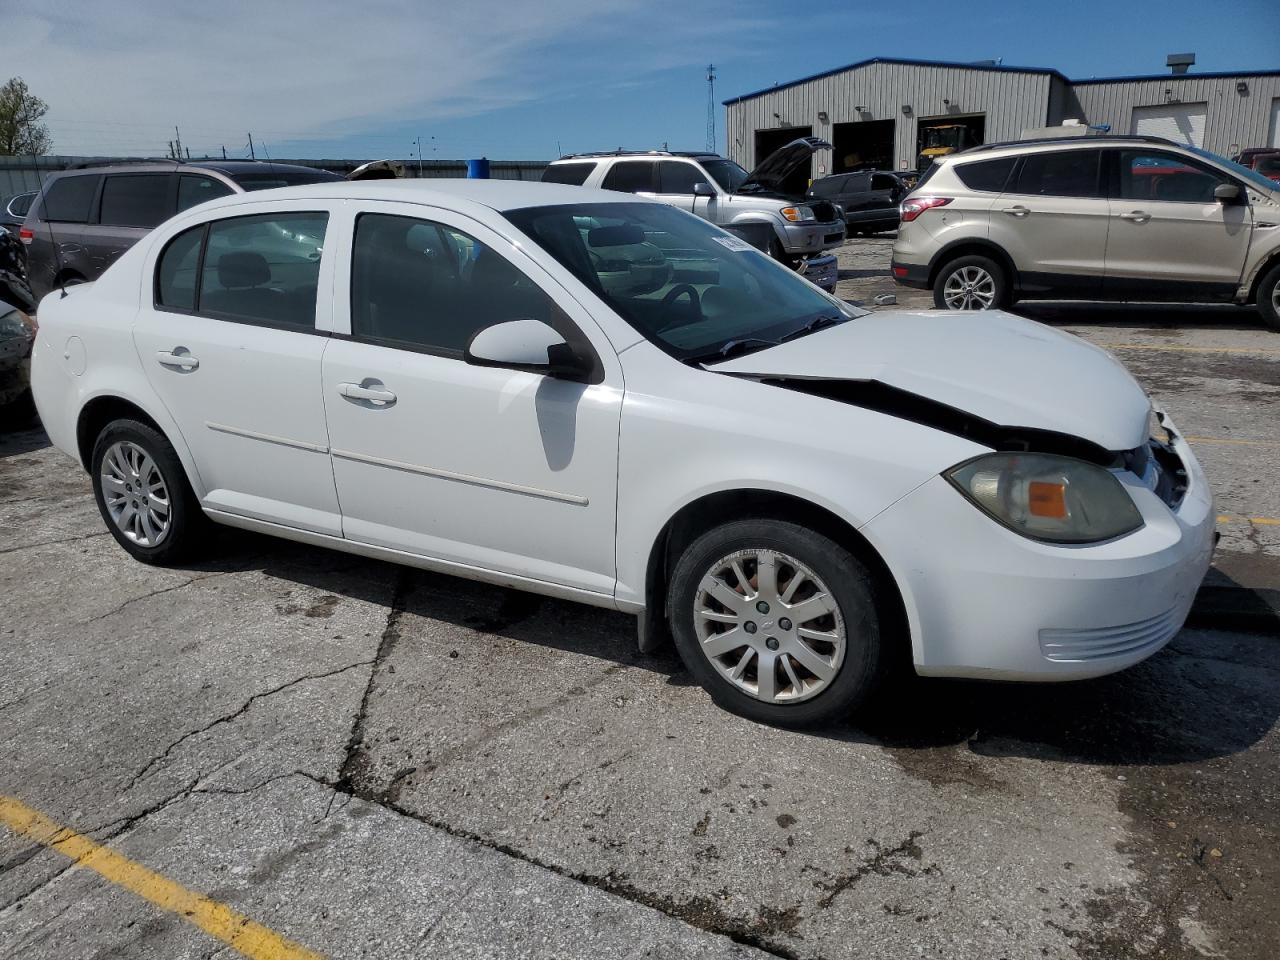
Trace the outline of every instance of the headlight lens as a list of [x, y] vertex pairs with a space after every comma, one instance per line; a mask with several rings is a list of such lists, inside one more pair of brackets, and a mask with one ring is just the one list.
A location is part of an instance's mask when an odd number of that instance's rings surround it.
[[943, 475], [979, 508], [1014, 531], [1034, 539], [1060, 543], [1088, 543], [1112, 539], [1142, 527], [1143, 519], [1126, 490], [1111, 472], [1101, 467], [1073, 458], [1044, 454], [996, 453], [974, 459], [949, 470]]
[[780, 212], [788, 221], [797, 222], [805, 222], [815, 220], [815, 215], [813, 209], [803, 206], [790, 206], [782, 208]]

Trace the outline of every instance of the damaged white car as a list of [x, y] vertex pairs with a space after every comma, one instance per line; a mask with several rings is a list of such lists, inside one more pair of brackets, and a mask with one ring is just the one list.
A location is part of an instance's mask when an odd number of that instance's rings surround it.
[[865, 699], [898, 654], [928, 675], [1059, 681], [1108, 673], [1152, 655], [1179, 630], [1211, 558], [1214, 516], [1207, 482], [1180, 433], [1113, 357], [1075, 337], [1004, 314], [860, 313], [734, 237], [672, 206], [581, 188], [503, 181], [331, 183], [229, 197], [188, 211], [155, 229], [94, 283], [51, 294], [41, 304], [31, 381], [50, 438], [89, 470], [104, 522], [125, 550], [143, 562], [176, 563], [200, 547], [206, 520], [625, 611], [639, 616], [642, 648], [673, 639], [687, 666], [720, 704], [761, 721], [795, 725], [832, 721]]

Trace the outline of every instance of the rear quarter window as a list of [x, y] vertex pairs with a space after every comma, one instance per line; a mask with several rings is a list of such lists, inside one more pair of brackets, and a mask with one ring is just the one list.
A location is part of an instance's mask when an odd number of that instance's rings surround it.
[[63, 177], [54, 181], [45, 189], [39, 212], [40, 218], [46, 221], [59, 222], [84, 223], [89, 219], [91, 205], [97, 191], [101, 175], [80, 175]]
[[955, 168], [956, 175], [966, 187], [972, 190], [988, 192], [1002, 192], [1016, 163], [1016, 157], [1007, 157], [983, 161], [957, 164]]
[[545, 168], [541, 177], [541, 182], [571, 185], [583, 185], [595, 167], [595, 163], [589, 162], [573, 163], [552, 164]]

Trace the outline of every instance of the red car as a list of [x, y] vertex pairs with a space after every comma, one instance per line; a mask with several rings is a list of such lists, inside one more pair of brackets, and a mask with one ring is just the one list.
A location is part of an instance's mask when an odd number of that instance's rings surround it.
[[1280, 148], [1252, 148], [1241, 152], [1237, 162], [1250, 169], [1254, 170], [1270, 179], [1280, 182]]

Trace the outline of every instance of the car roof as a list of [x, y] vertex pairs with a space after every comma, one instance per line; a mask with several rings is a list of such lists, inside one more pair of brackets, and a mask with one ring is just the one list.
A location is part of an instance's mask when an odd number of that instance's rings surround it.
[[1088, 135], [1082, 134], [1078, 136], [1029, 138], [1022, 140], [993, 142], [976, 146], [938, 159], [949, 161], [973, 159], [998, 154], [1059, 150], [1065, 149], [1114, 147], [1126, 145], [1153, 146], [1186, 149], [1187, 145], [1164, 138], [1144, 135]]
[[120, 160], [82, 163], [64, 171], [59, 171], [57, 175], [76, 174], [94, 174], [122, 172], [143, 172], [184, 170], [189, 171], [211, 170], [231, 177], [251, 173], [270, 173], [274, 170], [313, 172], [317, 174], [330, 174], [336, 177], [341, 176], [321, 168], [300, 164], [280, 163], [269, 161], [208, 159], [181, 161], [161, 158], [153, 159], [144, 158], [136, 160]]
[[449, 206], [458, 202], [475, 204], [500, 211], [529, 207], [595, 203], [654, 202], [628, 193], [533, 181], [493, 179], [427, 178], [350, 182], [323, 182], [237, 194], [207, 202], [198, 208], [203, 211], [243, 204], [275, 200], [326, 199], [376, 200]]

